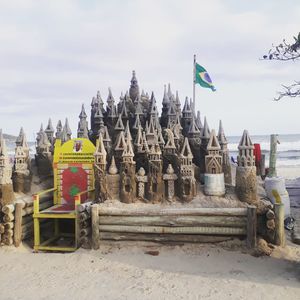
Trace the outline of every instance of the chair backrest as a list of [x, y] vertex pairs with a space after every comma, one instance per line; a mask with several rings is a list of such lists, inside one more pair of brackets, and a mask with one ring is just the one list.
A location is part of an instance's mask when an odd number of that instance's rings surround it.
[[[74, 196], [83, 191], [89, 190], [94, 188], [94, 159], [95, 147], [89, 139], [81, 138], [76, 138], [65, 142], [62, 146], [60, 138], [56, 140], [55, 145], [53, 164], [54, 181], [54, 185], [57, 189], [57, 194], [54, 200], [54, 204], [69, 204], [74, 203]], [[81, 201], [84, 202], [90, 195], [88, 194], [83, 194]]]

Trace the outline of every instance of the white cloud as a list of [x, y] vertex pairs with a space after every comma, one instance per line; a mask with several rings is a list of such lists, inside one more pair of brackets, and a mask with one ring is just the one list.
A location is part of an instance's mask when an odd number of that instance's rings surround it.
[[[227, 134], [240, 134], [245, 127], [254, 133], [287, 132], [298, 132], [297, 124], [300, 102], [283, 102], [279, 104], [270, 101], [282, 83], [288, 83], [300, 77], [299, 67], [295, 64], [259, 61], [258, 58], [266, 52], [273, 42], [280, 42], [283, 37], [291, 37], [299, 31], [296, 17], [300, 10], [300, 4], [295, 2], [293, 11], [282, 10], [286, 5], [284, 1], [266, 1], [262, 4], [256, 1], [251, 4], [242, 4], [237, 1], [80, 1], [0, 1], [0, 118], [4, 132], [17, 133], [21, 124], [31, 133], [39, 128], [41, 122], [47, 122], [48, 116], [52, 116], [55, 120], [68, 116], [74, 132], [81, 103], [85, 103], [88, 110], [91, 98], [99, 88], [104, 99], [107, 95], [107, 87], [111, 86], [116, 99], [128, 88], [132, 68], [137, 71], [140, 86], [149, 92], [154, 91], [159, 102], [162, 97], [163, 85], [170, 81], [174, 89], [178, 89], [183, 103], [186, 95], [192, 95], [192, 55], [196, 52], [199, 62], [207, 68], [218, 89], [217, 94], [197, 87], [197, 107], [201, 109], [203, 115], [207, 115], [212, 126], [216, 126], [218, 119], [222, 118]], [[272, 6], [272, 11], [266, 3]], [[267, 129], [266, 123], [271, 124]]]

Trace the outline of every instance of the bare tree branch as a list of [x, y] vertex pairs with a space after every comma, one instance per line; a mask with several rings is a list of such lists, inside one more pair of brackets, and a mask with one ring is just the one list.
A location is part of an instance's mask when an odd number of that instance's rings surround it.
[[300, 81], [295, 81], [295, 83], [289, 86], [282, 85], [284, 89], [282, 92], [278, 92], [278, 97], [276, 97], [275, 96], [274, 101], [278, 101], [282, 99], [284, 97], [292, 97], [290, 98], [300, 97]]
[[276, 60], [287, 61], [292, 60], [296, 60], [300, 59], [300, 33], [299, 31], [298, 37], [294, 37], [294, 43], [287, 43], [285, 39], [278, 45], [272, 45], [272, 47], [267, 54], [263, 56], [263, 59]]

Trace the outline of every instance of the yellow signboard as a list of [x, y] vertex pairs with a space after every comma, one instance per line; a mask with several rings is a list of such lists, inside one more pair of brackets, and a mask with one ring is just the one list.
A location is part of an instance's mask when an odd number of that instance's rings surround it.
[[56, 163], [93, 163], [94, 161], [95, 146], [89, 139], [81, 138], [74, 138], [61, 145], [61, 140], [57, 139], [55, 143], [54, 158], [53, 162]]

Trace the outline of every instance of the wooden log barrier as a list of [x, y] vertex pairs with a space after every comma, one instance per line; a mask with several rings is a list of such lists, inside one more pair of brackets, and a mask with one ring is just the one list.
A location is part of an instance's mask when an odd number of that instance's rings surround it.
[[275, 212], [275, 244], [279, 246], [284, 246], [285, 244], [285, 240], [284, 221], [284, 204], [280, 203], [281, 204], [276, 203], [274, 204]]
[[99, 207], [97, 204], [93, 204], [91, 207], [91, 215], [92, 233], [92, 248], [95, 250], [99, 249], [100, 240], [99, 223]]
[[15, 204], [6, 204], [8, 205], [4, 205], [2, 208], [2, 212], [5, 214], [13, 213], [15, 208], [14, 205]]
[[[257, 228], [256, 211], [256, 206], [251, 206], [244, 208], [171, 208], [151, 207], [127, 208], [106, 207], [101, 205], [94, 204], [91, 209], [92, 213], [92, 239], [93, 249], [99, 249], [99, 239], [116, 240], [138, 240], [164, 242], [216, 242], [230, 239], [234, 236], [247, 236], [247, 247], [255, 247], [256, 243], [256, 232]], [[95, 215], [97, 213], [96, 206], [98, 206], [98, 221]], [[96, 230], [94, 226], [98, 226]]]
[[14, 234], [14, 243], [15, 247], [19, 247], [20, 244], [22, 239], [22, 213], [23, 203], [19, 202], [15, 204], [15, 217]]
[[256, 239], [257, 223], [256, 206], [248, 206], [247, 211], [247, 241], [246, 243], [248, 248], [254, 248], [256, 245]]

